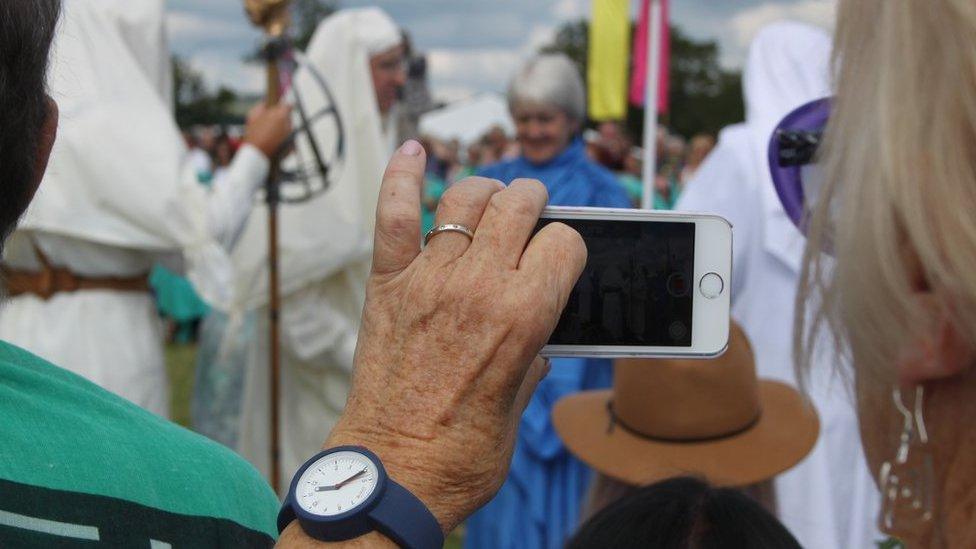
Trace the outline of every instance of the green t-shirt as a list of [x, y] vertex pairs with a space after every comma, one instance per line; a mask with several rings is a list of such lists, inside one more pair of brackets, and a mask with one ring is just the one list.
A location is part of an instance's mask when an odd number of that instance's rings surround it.
[[96, 544], [131, 547], [271, 547], [276, 536], [275, 520], [280, 502], [256, 470], [227, 448], [179, 427], [21, 349], [0, 340], [0, 547], [86, 547]]

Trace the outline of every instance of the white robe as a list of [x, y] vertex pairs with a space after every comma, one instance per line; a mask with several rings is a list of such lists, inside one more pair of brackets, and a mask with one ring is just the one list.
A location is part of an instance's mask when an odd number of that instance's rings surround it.
[[[100, 277], [129, 277], [147, 274], [155, 261], [166, 260], [174, 269], [185, 267], [201, 294], [212, 301], [226, 300], [231, 278], [229, 257], [223, 249], [247, 217], [254, 190], [267, 174], [268, 162], [254, 147], [244, 146], [223, 184], [208, 192], [196, 182], [196, 174], [170, 110], [171, 75], [163, 25], [164, 7], [162, 0], [145, 0], [135, 3], [123, 0], [68, 0], [54, 41], [49, 78], [50, 92], [60, 108], [58, 135], [46, 174], [37, 194], [4, 251], [4, 262], [16, 269], [40, 269], [34, 246], [40, 248], [54, 266], [63, 266], [80, 275]], [[150, 293], [91, 290], [60, 293], [47, 300], [27, 294], [10, 298], [0, 310], [0, 337], [81, 375], [162, 416], [169, 413], [168, 383], [163, 362], [161, 330]]]
[[[328, 190], [303, 202], [280, 205], [281, 348], [280, 485], [284, 491], [298, 467], [319, 450], [343, 410], [348, 392], [370, 260], [375, 212], [383, 170], [391, 152], [389, 136], [384, 136], [369, 69], [369, 56], [393, 48], [401, 42], [400, 31], [387, 15], [377, 8], [342, 10], [320, 23], [305, 55], [331, 88], [345, 129], [345, 161], [331, 168], [341, 172]], [[269, 385], [267, 310], [267, 209], [259, 204], [233, 253], [236, 278], [235, 301], [230, 313], [229, 330], [242, 326], [240, 319], [249, 309], [257, 312], [256, 338], [249, 349], [237, 450], [270, 478]], [[304, 67], [295, 75], [295, 85], [310, 116], [330, 103]], [[337, 138], [334, 125], [318, 124], [313, 132], [325, 156], [331, 155]], [[312, 157], [306, 141], [300, 139], [297, 145], [306, 159]], [[225, 334], [225, 345], [241, 340]], [[226, 346], [223, 353], [235, 352]]]
[[[805, 242], [780, 205], [771, 180], [765, 152], [775, 124], [793, 108], [829, 93], [828, 64], [830, 40], [823, 31], [795, 23], [779, 23], [762, 30], [753, 44], [745, 75], [747, 123], [724, 129], [716, 147], [687, 186], [676, 209], [716, 213], [730, 220], [734, 227], [732, 315], [748, 335], [756, 355], [758, 376], [797, 385], [792, 356], [794, 305]], [[812, 452], [801, 463], [775, 479], [779, 517], [805, 548], [851, 548], [872, 547], [884, 537], [875, 527], [880, 498], [863, 454], [854, 407], [844, 382], [834, 374], [831, 355], [818, 356], [808, 392], [821, 417], [821, 435]]]

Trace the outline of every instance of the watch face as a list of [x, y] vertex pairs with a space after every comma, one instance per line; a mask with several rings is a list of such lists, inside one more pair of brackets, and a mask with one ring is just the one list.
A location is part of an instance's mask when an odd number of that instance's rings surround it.
[[295, 488], [295, 499], [302, 509], [314, 515], [333, 516], [348, 512], [367, 500], [377, 487], [379, 477], [376, 465], [365, 455], [352, 451], [340, 451], [322, 457], [307, 468], [301, 476]]

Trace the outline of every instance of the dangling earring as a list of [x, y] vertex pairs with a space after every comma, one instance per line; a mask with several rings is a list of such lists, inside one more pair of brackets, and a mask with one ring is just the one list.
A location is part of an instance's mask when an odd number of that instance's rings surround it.
[[882, 496], [881, 522], [884, 530], [892, 534], [895, 526], [903, 530], [912, 530], [932, 520], [935, 495], [934, 467], [924, 417], [924, 388], [920, 385], [915, 387], [915, 399], [911, 410], [903, 402], [900, 388], [895, 387], [892, 394], [895, 407], [903, 417], [903, 426], [896, 456], [882, 465], [879, 476], [879, 484]]

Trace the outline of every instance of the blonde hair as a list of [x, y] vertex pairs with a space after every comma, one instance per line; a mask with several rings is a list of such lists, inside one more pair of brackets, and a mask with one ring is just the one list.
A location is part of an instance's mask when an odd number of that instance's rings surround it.
[[[895, 363], [924, 327], [927, 334], [943, 314], [976, 346], [976, 53], [976, 4], [971, 0], [841, 0], [838, 10], [834, 57], [837, 98], [834, 104], [822, 157], [828, 179], [811, 219], [796, 316], [796, 364], [809, 371], [818, 338], [825, 326], [834, 335], [837, 350], [848, 355], [859, 374], [873, 375], [873, 381], [894, 382]], [[934, 307], [924, 306], [917, 300], [917, 288], [930, 287], [936, 298]], [[834, 249], [835, 263], [820, 253], [825, 245]]]

